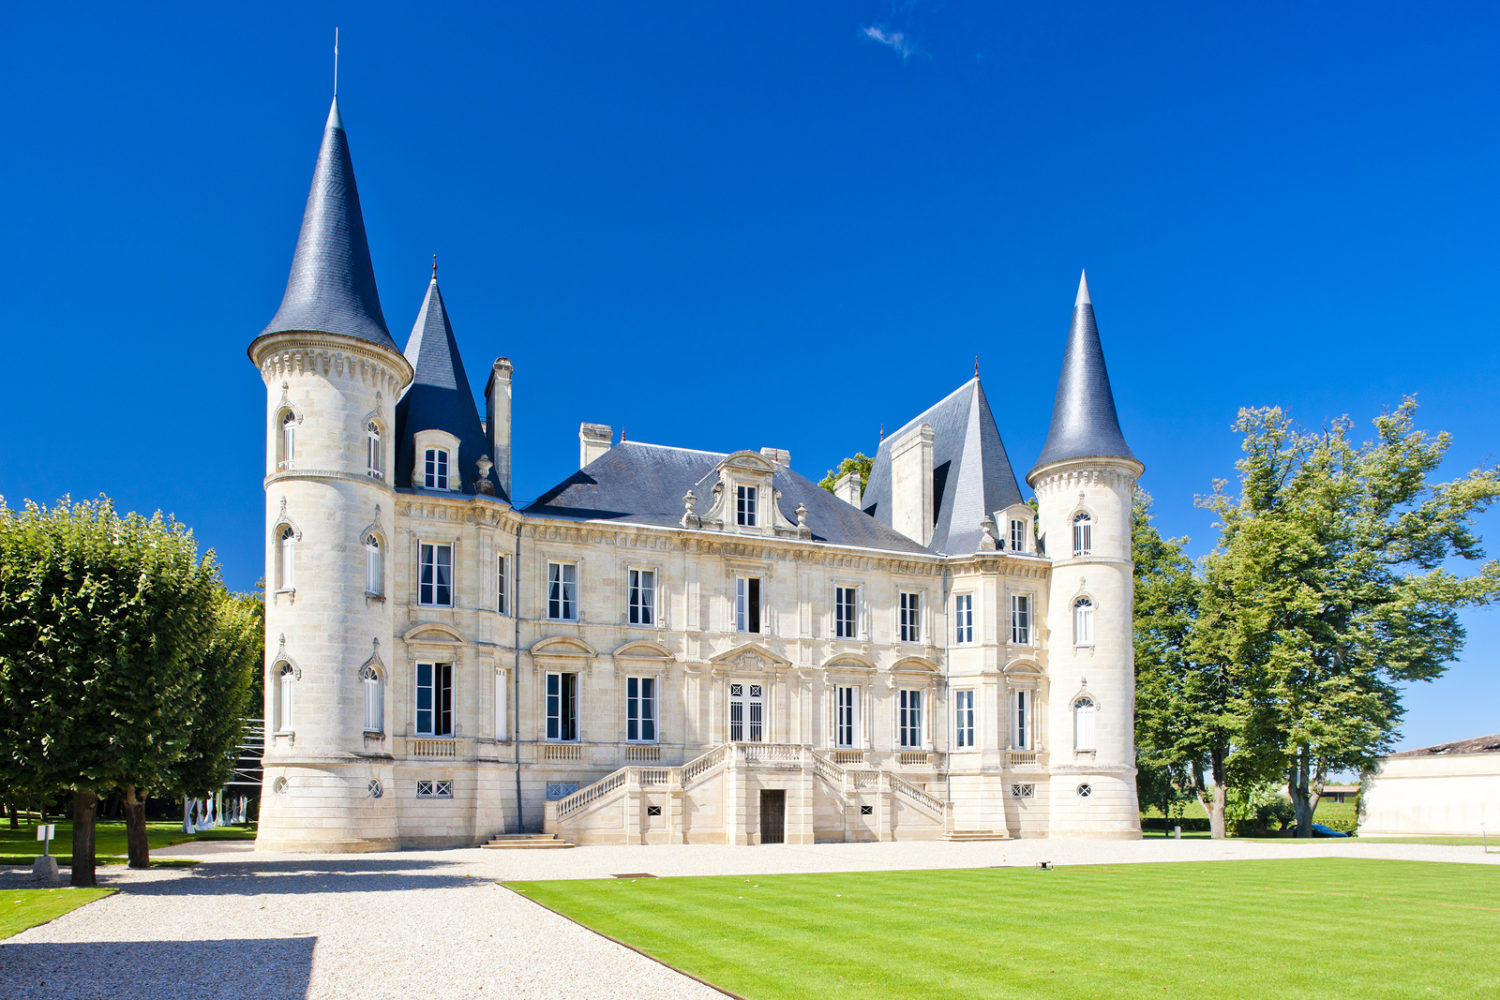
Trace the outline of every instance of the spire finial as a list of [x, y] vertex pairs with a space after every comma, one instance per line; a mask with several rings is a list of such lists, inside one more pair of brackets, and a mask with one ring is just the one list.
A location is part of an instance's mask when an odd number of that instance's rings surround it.
[[979, 379], [980, 370], [979, 361], [979, 357], [976, 353], [974, 360], [974, 377]]
[[435, 252], [432, 256], [432, 279], [435, 281], [437, 277], [438, 263], [437, 255]]
[[1080, 284], [1078, 290], [1075, 302], [1075, 308], [1080, 305], [1091, 305], [1091, 300], [1086, 278], [1086, 270], [1081, 270]]
[[337, 98], [338, 74], [338, 58], [339, 54], [338, 41], [339, 28], [336, 25], [335, 32], [334, 59], [333, 96]]
[[884, 439], [884, 427], [882, 422], [880, 426], [879, 436], [882, 443]]

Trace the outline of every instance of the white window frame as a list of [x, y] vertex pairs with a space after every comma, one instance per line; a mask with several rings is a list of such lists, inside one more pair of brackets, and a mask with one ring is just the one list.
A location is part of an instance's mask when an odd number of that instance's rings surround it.
[[654, 744], [659, 742], [658, 707], [658, 678], [650, 675], [631, 675], [626, 678], [626, 740], [630, 743]]
[[294, 590], [295, 582], [295, 565], [296, 531], [289, 525], [283, 524], [278, 533], [277, 592], [288, 592]]
[[921, 612], [922, 608], [922, 594], [916, 591], [899, 591], [898, 596], [898, 639], [904, 643], [920, 643], [922, 634]]
[[[449, 542], [423, 541], [418, 542], [418, 605], [426, 607], [454, 607], [454, 572], [453, 545]], [[446, 561], [441, 557], [446, 553]], [[446, 568], [446, 579], [443, 572]]]
[[955, 746], [960, 749], [973, 749], [976, 744], [975, 713], [975, 691], [971, 687], [954, 690], [955, 720]]
[[1073, 603], [1073, 642], [1075, 646], [1094, 646], [1094, 606], [1092, 600], [1086, 596], [1080, 596]]
[[578, 580], [578, 562], [549, 560], [547, 574], [547, 618], [553, 621], [570, 621], [575, 622], [580, 620], [578, 600], [579, 593]]
[[544, 683], [544, 712], [546, 741], [551, 742], [578, 742], [580, 738], [579, 697], [580, 673], [568, 671], [547, 671]]
[[1079, 751], [1096, 751], [1096, 737], [1095, 733], [1097, 714], [1096, 705], [1092, 698], [1085, 695], [1075, 700], [1073, 705], [1074, 723], [1074, 750]]
[[858, 635], [858, 587], [851, 586], [835, 585], [833, 637], [843, 639], [855, 639]]
[[[450, 738], [455, 735], [454, 716], [454, 666], [453, 662], [418, 661], [413, 672], [414, 691], [413, 708], [414, 732], [416, 736], [426, 738]], [[428, 697], [428, 707], [424, 710], [422, 706], [424, 688]], [[423, 725], [424, 711], [427, 716], [427, 725]], [[424, 668], [426, 673], [426, 683], [424, 684]]]
[[956, 644], [968, 644], [974, 642], [974, 629], [973, 596], [972, 591], [954, 594], [954, 613], [955, 627], [954, 640]]
[[384, 592], [384, 554], [379, 536], [371, 532], [365, 539], [365, 549], [367, 558], [366, 589], [366, 594], [372, 596], [382, 596]]
[[1035, 717], [1034, 691], [1026, 688], [1019, 688], [1012, 693], [1012, 740], [1013, 748], [1019, 750], [1031, 750], [1035, 741], [1034, 727]]
[[1026, 542], [1028, 533], [1027, 528], [1027, 523], [1024, 519], [1012, 518], [1009, 523], [1011, 550], [1023, 553], [1027, 551]]
[[1010, 599], [1011, 623], [1011, 645], [1031, 646], [1032, 630], [1032, 611], [1030, 594], [1011, 594]]
[[736, 525], [740, 527], [758, 527], [758, 486], [739, 484], [736, 488]]
[[634, 626], [645, 627], [657, 627], [659, 617], [657, 613], [658, 587], [657, 570], [651, 567], [628, 567], [627, 572], [627, 623]]
[[496, 670], [494, 676], [495, 685], [494, 694], [495, 724], [494, 729], [496, 742], [505, 742], [509, 740], [508, 729], [508, 673], [503, 670]]
[[290, 469], [294, 467], [295, 457], [296, 415], [291, 409], [283, 410], [279, 420], [278, 435], [278, 469]]
[[385, 462], [383, 432], [379, 423], [373, 420], [368, 422], [366, 426], [367, 448], [367, 476], [377, 480], [384, 480]]
[[296, 668], [289, 663], [281, 662], [277, 668], [276, 711], [277, 733], [291, 733], [293, 729], [293, 688], [296, 678]]
[[426, 489], [445, 491], [451, 491], [452, 471], [453, 461], [448, 449], [434, 446], [430, 446], [424, 449], [423, 458], [423, 484]]
[[496, 612], [502, 615], [509, 615], [510, 582], [508, 578], [508, 557], [503, 554], [497, 554], [496, 560], [496, 601], [495, 608]]
[[449, 799], [453, 798], [452, 780], [435, 780], [424, 779], [416, 781], [416, 798], [444, 798]]
[[749, 634], [762, 634], [765, 629], [765, 591], [764, 578], [756, 576], [736, 576], [734, 625], [737, 632]]
[[855, 749], [861, 745], [861, 734], [860, 688], [855, 685], [836, 685], [834, 707], [834, 746], [839, 749]]
[[1086, 511], [1078, 511], [1072, 519], [1072, 531], [1073, 557], [1087, 556], [1092, 554], [1092, 515]]
[[[766, 742], [769, 728], [767, 710], [766, 684], [758, 681], [731, 681], [728, 688], [729, 708], [727, 723], [729, 740], [733, 742]], [[735, 708], [740, 708], [740, 719], [735, 719]], [[738, 736], [734, 730], [739, 725]]]
[[898, 690], [897, 709], [897, 741], [899, 749], [920, 749], [926, 746], [925, 732], [924, 691], [919, 688], [903, 688]]
[[362, 685], [364, 712], [364, 732], [384, 734], [384, 713], [382, 680], [379, 672], [369, 663], [361, 668], [359, 675]]

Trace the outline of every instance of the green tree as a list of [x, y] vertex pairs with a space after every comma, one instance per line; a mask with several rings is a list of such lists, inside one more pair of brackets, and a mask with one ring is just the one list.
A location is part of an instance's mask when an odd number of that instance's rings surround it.
[[1401, 683], [1436, 679], [1463, 646], [1459, 609], [1489, 602], [1500, 594], [1500, 562], [1486, 562], [1475, 575], [1460, 576], [1444, 566], [1452, 558], [1473, 562], [1484, 558], [1473, 520], [1500, 495], [1500, 472], [1480, 468], [1450, 482], [1429, 483], [1450, 444], [1449, 434], [1430, 435], [1414, 427], [1415, 401], [1410, 399], [1375, 420], [1375, 439], [1355, 444], [1347, 417], [1314, 432], [1300, 429], [1278, 408], [1242, 410], [1235, 428], [1244, 438], [1237, 497], [1222, 480], [1200, 504], [1217, 514], [1222, 537], [1207, 564], [1195, 648], [1227, 664], [1239, 759], [1247, 775], [1286, 782], [1301, 836], [1307, 836], [1325, 780], [1332, 771], [1368, 769], [1391, 748], [1402, 716]]
[[72, 885], [95, 884], [94, 818], [99, 795], [125, 788], [158, 785], [189, 749], [196, 705], [194, 663], [203, 623], [222, 587], [212, 556], [200, 560], [190, 531], [164, 516], [119, 515], [107, 498], [76, 504], [66, 497], [50, 508], [28, 503], [21, 511], [8, 508], [0, 497], [0, 779], [9, 784], [66, 792], [71, 797], [73, 818]]
[[832, 494], [836, 481], [851, 472], [858, 472], [860, 477], [860, 486], [862, 493], [867, 486], [873, 463], [873, 459], [858, 451], [853, 457], [843, 459], [836, 469], [828, 470], [827, 474], [819, 484], [825, 490]]

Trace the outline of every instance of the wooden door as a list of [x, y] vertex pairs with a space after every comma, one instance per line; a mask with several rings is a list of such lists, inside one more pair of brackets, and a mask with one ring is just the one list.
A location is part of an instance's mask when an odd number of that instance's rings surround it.
[[760, 793], [760, 831], [762, 844], [784, 844], [785, 798], [785, 791], [763, 789]]

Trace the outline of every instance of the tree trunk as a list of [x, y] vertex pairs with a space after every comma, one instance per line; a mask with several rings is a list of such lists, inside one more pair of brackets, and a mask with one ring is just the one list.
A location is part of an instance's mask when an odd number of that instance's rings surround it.
[[150, 863], [149, 847], [144, 810], [146, 802], [146, 796], [143, 789], [127, 785], [123, 793], [123, 809], [125, 817], [127, 842], [128, 864], [130, 868], [148, 868]]
[[1297, 827], [1295, 837], [1300, 838], [1311, 838], [1312, 834], [1311, 826], [1315, 804], [1312, 800], [1309, 777], [1308, 755], [1305, 751], [1298, 753], [1289, 774], [1288, 793], [1294, 810]]
[[95, 792], [91, 790], [75, 790], [72, 799], [72, 851], [70, 884], [75, 887], [92, 887], [96, 885], [95, 868], [95, 812], [98, 800]]
[[1219, 751], [1212, 751], [1210, 755], [1210, 763], [1214, 782], [1211, 801], [1205, 805], [1209, 816], [1211, 839], [1226, 839], [1227, 833], [1226, 817], [1227, 795], [1227, 769], [1223, 753]]
[[17, 803], [13, 802], [9, 806], [9, 824], [11, 829], [16, 829], [19, 824], [19, 807]]

